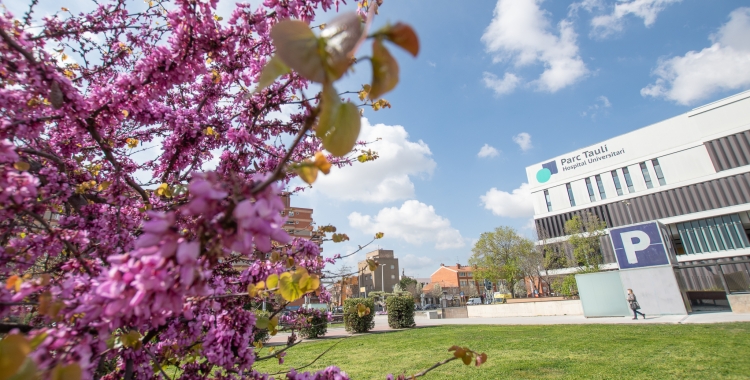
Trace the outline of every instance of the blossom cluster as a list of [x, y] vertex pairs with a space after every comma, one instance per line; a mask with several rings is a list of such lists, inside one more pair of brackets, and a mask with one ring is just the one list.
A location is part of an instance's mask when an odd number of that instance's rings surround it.
[[[273, 115], [284, 105], [297, 104], [310, 83], [296, 73], [289, 73], [261, 91], [253, 92], [263, 68], [275, 50], [269, 32], [280, 20], [291, 18], [313, 23], [316, 12], [337, 9], [342, 0], [266, 0], [260, 5], [238, 4], [226, 21], [216, 13], [217, 0], [173, 0], [169, 1], [112, 0], [96, 2], [93, 9], [81, 12], [35, 8], [27, 15], [0, 13], [0, 240], [0, 317], [22, 328], [31, 350], [28, 356], [44, 378], [58, 378], [61, 368], [79, 367], [83, 378], [122, 379], [153, 379], [167, 364], [178, 368], [182, 379], [231, 378], [269, 378], [252, 370], [259, 357], [251, 343], [258, 320], [253, 310], [264, 301], [275, 311], [286, 306], [270, 293], [248, 296], [247, 286], [299, 267], [318, 275], [334, 260], [323, 258], [317, 243], [304, 239], [292, 239], [284, 230], [282, 191], [294, 174], [277, 170], [288, 162], [301, 162], [321, 150], [321, 143], [312, 133], [304, 134], [292, 148], [283, 142], [300, 133], [312, 110], [302, 106], [283, 120]], [[288, 379], [347, 379], [347, 375], [334, 366], [314, 373], [287, 373]], [[317, 296], [326, 303], [328, 295], [322, 288]]]

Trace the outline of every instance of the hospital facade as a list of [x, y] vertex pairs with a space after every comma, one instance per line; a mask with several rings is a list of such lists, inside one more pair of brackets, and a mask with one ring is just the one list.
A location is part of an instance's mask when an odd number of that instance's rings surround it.
[[[750, 243], [747, 236], [750, 231], [750, 90], [697, 108], [677, 116], [592, 145], [544, 161], [526, 168], [534, 206], [534, 220], [538, 233], [547, 241], [562, 241], [566, 239], [564, 224], [575, 215], [590, 212], [606, 223], [607, 233], [601, 240], [604, 269], [623, 269], [622, 258], [615, 253], [619, 239], [613, 247], [611, 232], [622, 227], [653, 223], [657, 229], [683, 296], [687, 304], [706, 301], [695, 297], [705, 297], [716, 302], [722, 294], [745, 293], [750, 291]], [[626, 244], [637, 244], [637, 239]]]

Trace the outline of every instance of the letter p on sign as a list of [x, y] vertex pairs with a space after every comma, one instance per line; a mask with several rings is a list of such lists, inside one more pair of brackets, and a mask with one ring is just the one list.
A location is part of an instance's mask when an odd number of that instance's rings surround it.
[[651, 241], [649, 235], [643, 231], [635, 230], [621, 233], [622, 242], [628, 263], [633, 264], [639, 263], [635, 252], [644, 250], [649, 247]]
[[627, 269], [645, 267], [659, 265], [667, 265], [670, 263], [658, 222], [648, 222], [639, 224], [613, 228], [609, 231], [616, 259], [620, 269]]

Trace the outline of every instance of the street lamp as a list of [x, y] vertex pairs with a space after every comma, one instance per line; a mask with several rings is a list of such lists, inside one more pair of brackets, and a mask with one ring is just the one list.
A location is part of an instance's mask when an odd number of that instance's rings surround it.
[[386, 264], [380, 264], [381, 270], [381, 290], [384, 294], [384, 272]]
[[624, 200], [620, 202], [623, 203], [625, 205], [628, 212], [630, 223], [631, 224], [633, 224], [633, 221], [631, 211], [629, 205], [630, 207], [630, 202], [626, 200]]

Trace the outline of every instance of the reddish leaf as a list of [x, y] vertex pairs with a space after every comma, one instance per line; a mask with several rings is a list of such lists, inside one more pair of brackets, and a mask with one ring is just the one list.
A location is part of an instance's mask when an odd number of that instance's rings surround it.
[[383, 33], [385, 38], [412, 54], [415, 58], [418, 55], [420, 47], [418, 38], [411, 26], [402, 23], [398, 23], [394, 25], [384, 28]]

